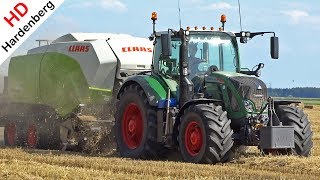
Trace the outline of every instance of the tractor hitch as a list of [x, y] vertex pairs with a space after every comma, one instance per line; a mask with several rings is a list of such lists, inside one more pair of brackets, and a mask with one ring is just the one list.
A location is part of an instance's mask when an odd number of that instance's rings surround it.
[[259, 145], [260, 149], [277, 149], [294, 148], [294, 127], [292, 126], [283, 126], [275, 110], [275, 104], [273, 98], [269, 97], [268, 100], [268, 112], [269, 120], [268, 124], [260, 129], [260, 134]]

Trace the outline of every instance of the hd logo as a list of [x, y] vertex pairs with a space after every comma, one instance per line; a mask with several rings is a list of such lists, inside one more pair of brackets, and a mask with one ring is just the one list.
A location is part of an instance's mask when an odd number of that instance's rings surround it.
[[9, 18], [5, 17], [4, 18], [5, 21], [12, 27], [14, 27], [13, 20], [21, 21], [20, 20], [20, 18], [23, 18], [28, 12], [28, 6], [27, 8], [26, 4], [22, 3], [18, 3], [13, 9], [15, 11], [10, 11], [10, 15]]
[[63, 0], [39, 0], [35, 1], [19, 0], [13, 0], [9, 1], [2, 1], [0, 8], [0, 65], [22, 44], [42, 23], [65, 1]]

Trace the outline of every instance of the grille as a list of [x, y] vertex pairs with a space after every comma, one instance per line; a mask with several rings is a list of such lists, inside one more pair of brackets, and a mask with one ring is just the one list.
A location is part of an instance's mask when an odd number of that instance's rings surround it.
[[246, 99], [249, 99], [254, 102], [257, 109], [258, 110], [260, 110], [264, 102], [266, 102], [268, 94], [267, 93], [267, 88], [263, 81], [254, 77], [248, 77], [238, 76], [236, 77], [231, 77], [230, 79], [238, 91], [241, 96]]

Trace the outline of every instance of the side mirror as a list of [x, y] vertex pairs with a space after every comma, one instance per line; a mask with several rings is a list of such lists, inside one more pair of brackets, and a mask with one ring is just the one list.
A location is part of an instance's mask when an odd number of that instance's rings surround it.
[[161, 34], [161, 38], [162, 50], [162, 56], [165, 57], [170, 57], [172, 55], [171, 42], [171, 36], [168, 32], [168, 34]]
[[278, 59], [279, 57], [279, 42], [278, 37], [274, 36], [275, 37], [271, 37], [270, 42], [271, 46], [270, 44], [271, 48], [270, 46], [270, 51], [272, 59]]
[[264, 64], [263, 63], [259, 63], [259, 64], [256, 70], [255, 69], [255, 74], [253, 74], [257, 77], [260, 77], [261, 75], [261, 69], [264, 68]]

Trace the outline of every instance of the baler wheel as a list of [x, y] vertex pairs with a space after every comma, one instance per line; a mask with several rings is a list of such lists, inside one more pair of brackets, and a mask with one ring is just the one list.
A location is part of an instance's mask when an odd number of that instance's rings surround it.
[[38, 136], [37, 127], [35, 123], [30, 123], [28, 127], [27, 134], [27, 140], [26, 138], [27, 146], [30, 148], [37, 148], [38, 144]]
[[232, 151], [233, 143], [232, 136], [233, 132], [230, 126], [231, 122], [227, 117], [227, 113], [223, 111], [221, 106], [217, 106], [204, 104], [200, 104], [196, 105], [192, 105], [184, 111], [183, 115], [180, 119], [181, 123], [179, 127], [179, 133], [178, 140], [182, 157], [186, 162], [199, 163], [211, 163], [225, 162], [229, 160], [232, 156]]
[[149, 159], [155, 159], [162, 158], [165, 151], [165, 147], [160, 143], [157, 142], [157, 128], [156, 109], [150, 106], [147, 99], [146, 95], [141, 87], [137, 84], [133, 84], [124, 88], [124, 90], [120, 95], [120, 99], [116, 106], [115, 123], [115, 135], [117, 146], [119, 152], [122, 157], [136, 158]]
[[8, 123], [5, 127], [5, 134], [6, 136], [5, 141], [5, 145], [8, 146], [16, 146], [17, 144], [17, 127], [15, 122], [12, 122]]

